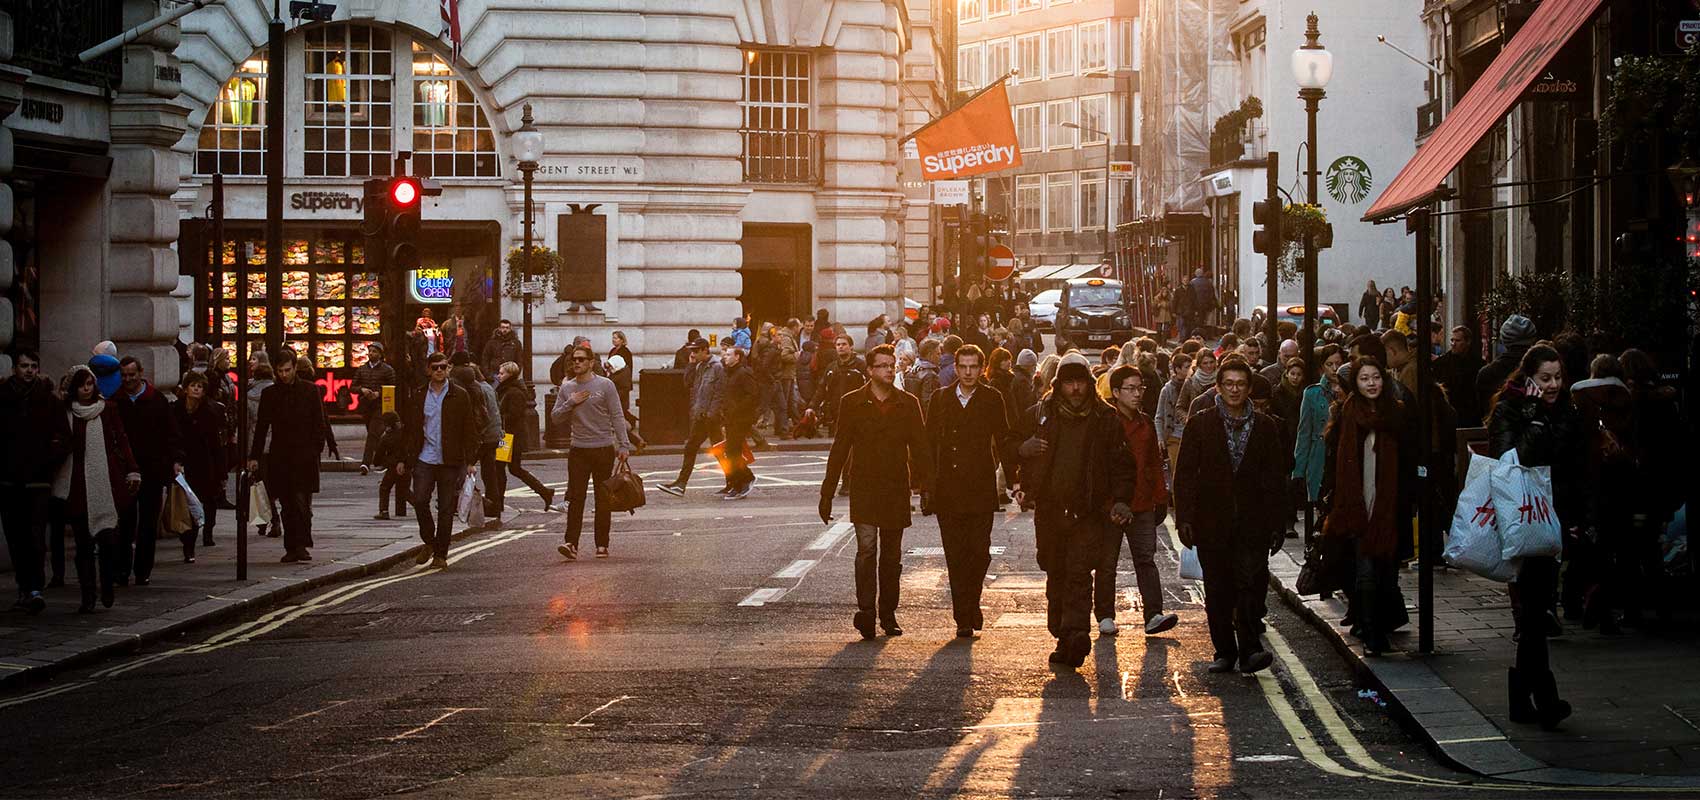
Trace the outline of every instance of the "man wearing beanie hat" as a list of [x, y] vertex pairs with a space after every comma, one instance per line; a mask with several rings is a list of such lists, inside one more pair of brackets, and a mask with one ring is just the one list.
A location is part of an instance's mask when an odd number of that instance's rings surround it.
[[1058, 644], [1049, 662], [1079, 668], [1091, 650], [1092, 604], [1092, 570], [1097, 566], [1103, 543], [1114, 526], [1130, 522], [1135, 467], [1116, 411], [1098, 397], [1088, 360], [1076, 352], [1062, 358], [1052, 384], [1052, 393], [1023, 416], [1023, 426], [1030, 435], [1018, 450], [1023, 460], [1015, 495], [1022, 508], [1034, 508], [1039, 567], [1046, 572], [1047, 625]]
[[1525, 352], [1539, 339], [1533, 321], [1524, 316], [1513, 314], [1502, 323], [1499, 333], [1500, 342], [1504, 352], [1480, 369], [1476, 378], [1477, 409], [1491, 408], [1493, 396], [1499, 392], [1520, 363]]
[[1255, 375], [1243, 358], [1224, 359], [1215, 378], [1218, 393], [1212, 406], [1192, 415], [1186, 423], [1174, 475], [1175, 514], [1180, 541], [1187, 547], [1196, 547], [1204, 575], [1208, 624], [1215, 653], [1209, 672], [1256, 672], [1268, 667], [1273, 659], [1260, 641], [1268, 576], [1267, 558], [1283, 544], [1289, 508], [1278, 499], [1284, 497], [1291, 447], [1284, 447], [1280, 427], [1272, 418], [1254, 410], [1249, 397]]

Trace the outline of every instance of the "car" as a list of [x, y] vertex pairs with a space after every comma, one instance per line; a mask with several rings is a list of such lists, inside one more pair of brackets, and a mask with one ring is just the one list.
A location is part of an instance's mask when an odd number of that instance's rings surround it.
[[[1277, 322], [1287, 321], [1302, 328], [1305, 308], [1301, 302], [1281, 305], [1277, 315]], [[1324, 304], [1319, 307], [1319, 323], [1322, 328], [1334, 327], [1341, 323], [1333, 306]], [[1253, 329], [1262, 329], [1266, 315], [1266, 306], [1260, 305], [1253, 308], [1251, 318]]]
[[1074, 344], [1083, 349], [1099, 349], [1122, 344], [1132, 339], [1134, 335], [1131, 315], [1128, 309], [1128, 291], [1120, 280], [1097, 278], [1077, 278], [1067, 281], [1063, 288], [1055, 319], [1054, 327], [1057, 337], [1066, 337]]
[[1037, 328], [1041, 330], [1047, 330], [1053, 328], [1062, 293], [1062, 290], [1053, 288], [1039, 292], [1028, 301], [1030, 316]]

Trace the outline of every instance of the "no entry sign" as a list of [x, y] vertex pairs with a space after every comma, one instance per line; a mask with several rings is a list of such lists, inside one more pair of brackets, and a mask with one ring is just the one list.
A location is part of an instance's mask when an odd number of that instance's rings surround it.
[[1010, 247], [999, 244], [989, 248], [987, 252], [988, 264], [986, 272], [987, 279], [994, 281], [1006, 281], [1014, 275], [1016, 266], [1015, 255]]

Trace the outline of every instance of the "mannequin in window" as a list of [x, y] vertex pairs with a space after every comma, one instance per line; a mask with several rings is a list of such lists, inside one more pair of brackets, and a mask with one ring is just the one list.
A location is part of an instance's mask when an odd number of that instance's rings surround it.
[[231, 124], [245, 126], [254, 124], [254, 111], [259, 92], [257, 81], [251, 78], [241, 78], [232, 81], [227, 90], [228, 103], [227, 103]]
[[449, 100], [450, 90], [448, 82], [443, 80], [431, 80], [420, 83], [421, 119], [423, 125], [430, 127], [442, 127], [449, 125]]
[[[332, 79], [327, 81], [326, 99], [333, 103], [347, 103], [348, 81], [339, 79]], [[346, 75], [346, 68], [340, 56], [333, 56], [326, 68], [327, 73], [334, 75]]]

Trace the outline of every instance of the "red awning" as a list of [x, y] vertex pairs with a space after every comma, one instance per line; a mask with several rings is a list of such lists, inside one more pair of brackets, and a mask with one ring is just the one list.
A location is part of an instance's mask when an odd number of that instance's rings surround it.
[[1364, 222], [1394, 217], [1425, 201], [1444, 181], [1471, 148], [1506, 114], [1546, 65], [1584, 24], [1599, 10], [1603, 0], [1544, 0], [1474, 85], [1363, 216]]

